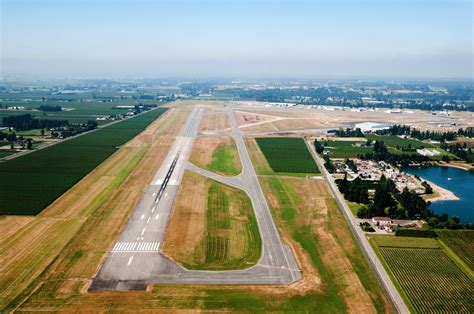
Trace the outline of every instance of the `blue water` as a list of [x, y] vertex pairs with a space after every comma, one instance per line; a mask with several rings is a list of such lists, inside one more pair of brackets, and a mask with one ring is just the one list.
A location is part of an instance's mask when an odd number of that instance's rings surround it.
[[461, 220], [462, 223], [474, 223], [474, 174], [473, 174], [461, 169], [449, 167], [435, 167], [408, 167], [401, 169], [404, 171], [411, 174], [420, 176], [422, 178], [453, 192], [461, 200], [449, 201], [440, 201], [434, 202], [430, 205], [430, 209], [435, 213], [440, 214], [445, 212], [450, 216], [458, 216]]

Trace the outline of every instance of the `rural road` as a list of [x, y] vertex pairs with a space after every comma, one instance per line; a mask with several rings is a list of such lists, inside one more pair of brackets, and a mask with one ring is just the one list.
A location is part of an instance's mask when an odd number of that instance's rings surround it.
[[[113, 290], [145, 290], [149, 284], [171, 283], [182, 284], [282, 284], [295, 282], [301, 278], [301, 273], [290, 247], [282, 242], [262, 191], [248, 152], [231, 108], [226, 109], [231, 125], [231, 135], [234, 139], [241, 159], [242, 171], [237, 177], [226, 177], [204, 170], [187, 162], [197, 131], [203, 110], [203, 106], [196, 106], [193, 110], [167, 156], [129, 220], [118, 240], [109, 253], [89, 288], [90, 291]], [[257, 265], [241, 270], [217, 271], [208, 271], [188, 270], [160, 253], [160, 247], [163, 242], [174, 201], [186, 168], [215, 180], [241, 189], [247, 193], [252, 202], [262, 240], [262, 255]]]
[[349, 225], [352, 232], [360, 245], [370, 264], [375, 271], [393, 306], [397, 311], [399, 313], [410, 313], [406, 305], [377, 256], [367, 239], [364, 232], [362, 230], [358, 225], [358, 220], [354, 217], [343, 196], [340, 192], [333, 178], [324, 166], [324, 161], [316, 152], [313, 144], [306, 140], [307, 146], [317, 163], [323, 175], [326, 179], [334, 197], [340, 208], [341, 208], [345, 218]]

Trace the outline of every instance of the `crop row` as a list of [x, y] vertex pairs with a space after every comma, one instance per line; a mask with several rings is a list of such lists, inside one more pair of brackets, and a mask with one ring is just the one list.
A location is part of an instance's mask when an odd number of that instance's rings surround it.
[[319, 170], [304, 141], [302, 138], [255, 138], [258, 144], [267, 161], [274, 172], [301, 173], [319, 173]]
[[441, 249], [413, 249], [391, 248], [380, 248], [380, 252], [415, 308], [420, 313], [472, 313], [473, 307], [474, 284]]
[[472, 271], [474, 268], [474, 230], [437, 230], [436, 232], [442, 241], [448, 245], [450, 249], [456, 253]]
[[159, 108], [130, 119], [117, 123], [32, 153], [21, 156], [11, 160], [0, 163], [0, 215], [10, 214], [21, 215], [34, 215], [41, 211], [111, 155], [122, 145], [138, 134], [163, 113], [166, 109]]

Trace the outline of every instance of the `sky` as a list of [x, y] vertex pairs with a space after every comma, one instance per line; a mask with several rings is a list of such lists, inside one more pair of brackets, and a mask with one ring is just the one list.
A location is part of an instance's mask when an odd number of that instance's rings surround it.
[[473, 78], [473, 1], [457, 0], [444, 1], [388, 0], [343, 1], [229, 0], [188, 1], [129, 0], [0, 0], [1, 28], [0, 73], [3, 77], [11, 75], [18, 76], [104, 78], [117, 77], [178, 78], [302, 78], [469, 78]]

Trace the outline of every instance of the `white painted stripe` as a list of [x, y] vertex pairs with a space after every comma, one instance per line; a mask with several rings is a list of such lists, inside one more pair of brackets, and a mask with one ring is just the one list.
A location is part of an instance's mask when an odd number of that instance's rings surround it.
[[141, 217], [142, 221], [143, 220], [145, 216], [144, 213]]
[[155, 192], [152, 194], [153, 198], [156, 194], [156, 192]]
[[142, 237], [145, 232], [146, 228], [143, 228], [142, 232], [141, 233]]
[[151, 218], [152, 217], [148, 217], [147, 222], [148, 224], [149, 222]]
[[166, 194], [163, 196], [167, 197], [168, 193], [164, 193]]
[[128, 264], [126, 265], [130, 265], [134, 257], [135, 256], [130, 256], [129, 261], [128, 259]]
[[140, 243], [138, 246], [137, 250], [142, 250], [144, 243]]
[[112, 250], [114, 250], [112, 251], [116, 250], [119, 244], [120, 243], [116, 243], [113, 248]]
[[153, 207], [151, 211], [153, 213], [154, 212], [156, 207]]
[[159, 220], [158, 219], [160, 215], [161, 214], [158, 214], [155, 216], [155, 220]]

